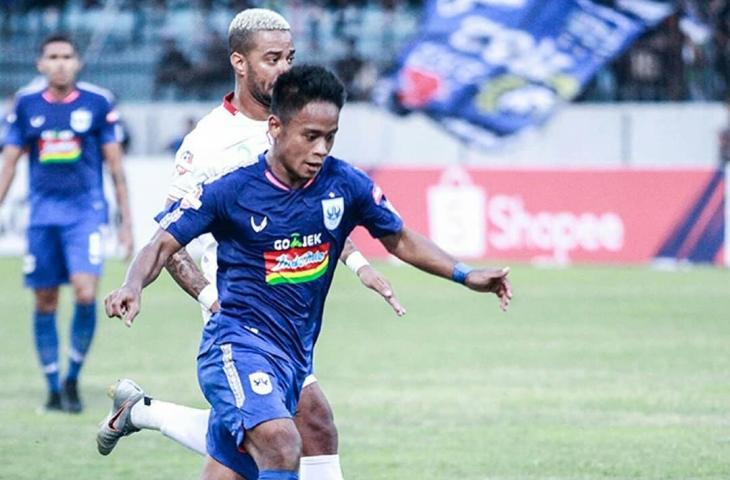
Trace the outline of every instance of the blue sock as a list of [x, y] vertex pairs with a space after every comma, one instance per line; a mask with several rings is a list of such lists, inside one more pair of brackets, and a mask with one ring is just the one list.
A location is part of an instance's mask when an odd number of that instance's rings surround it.
[[67, 376], [67, 380], [77, 380], [93, 338], [96, 322], [96, 304], [94, 303], [84, 305], [76, 303], [71, 326], [71, 347], [69, 351], [69, 368]]
[[299, 476], [297, 471], [271, 470], [264, 470], [259, 472], [258, 480], [298, 480]]
[[51, 392], [59, 392], [60, 388], [58, 362], [58, 336], [56, 326], [56, 313], [43, 313], [36, 311], [33, 317], [34, 337], [37, 354], [48, 383], [48, 387]]

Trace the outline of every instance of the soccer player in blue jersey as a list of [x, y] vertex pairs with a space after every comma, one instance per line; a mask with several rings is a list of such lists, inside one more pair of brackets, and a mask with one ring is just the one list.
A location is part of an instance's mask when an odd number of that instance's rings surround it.
[[170, 256], [201, 233], [210, 232], [218, 239], [220, 311], [205, 325], [198, 358], [198, 380], [212, 408], [207, 439], [208, 457], [201, 477], [205, 479], [296, 479], [302, 442], [293, 420], [303, 380], [308, 373], [321, 324], [324, 303], [341, 249], [349, 233], [361, 224], [395, 256], [431, 274], [455, 280], [476, 291], [496, 293], [504, 310], [512, 299], [507, 269], [473, 269], [460, 263], [430, 241], [405, 227], [392, 205], [367, 175], [338, 159], [328, 156], [334, 141], [345, 94], [343, 85], [327, 69], [300, 65], [281, 75], [275, 84], [268, 123], [273, 147], [252, 162], [201, 186], [197, 192], [178, 201], [156, 217], [161, 228], [135, 258], [123, 285], [105, 298], [106, 315], [122, 318], [129, 327], [139, 312], [141, 290], [155, 279]]
[[[43, 41], [37, 66], [48, 84], [19, 91], [14, 112], [10, 115], [3, 153], [4, 161], [0, 175], [0, 204], [5, 197], [14, 177], [18, 161], [27, 151], [29, 159], [29, 180], [30, 222], [28, 232], [28, 252], [24, 263], [25, 284], [34, 290], [35, 304], [33, 322], [36, 348], [48, 385], [47, 409], [80, 412], [82, 407], [78, 392], [78, 377], [93, 338], [96, 321], [95, 301], [103, 254], [100, 227], [107, 222], [107, 207], [102, 185], [102, 167], [105, 162], [114, 184], [121, 217], [119, 241], [128, 256], [133, 249], [127, 189], [122, 167], [122, 156], [116, 128], [118, 117], [107, 91], [75, 83], [81, 65], [76, 48], [68, 36], [54, 35]], [[58, 367], [59, 345], [56, 323], [59, 286], [69, 281], [73, 285], [75, 304], [71, 328], [68, 369], [62, 385]]]

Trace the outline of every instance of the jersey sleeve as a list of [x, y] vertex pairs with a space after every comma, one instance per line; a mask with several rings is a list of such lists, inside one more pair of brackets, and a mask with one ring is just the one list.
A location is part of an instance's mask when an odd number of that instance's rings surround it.
[[396, 210], [388, 200], [380, 187], [375, 184], [365, 173], [355, 170], [353, 181], [351, 183], [355, 188], [355, 192], [358, 218], [357, 223], [365, 227], [373, 238], [379, 238], [400, 232], [403, 228], [403, 222], [400, 216]]
[[174, 201], [182, 198], [195, 191], [198, 185], [207, 180], [204, 164], [200, 159], [206, 155], [203, 149], [198, 146], [198, 142], [193, 134], [189, 134], [185, 136], [180, 147], [176, 152], [174, 170], [172, 180], [168, 192], [168, 198]]
[[169, 233], [183, 246], [187, 244], [195, 238], [205, 233], [211, 232], [217, 222], [221, 221], [221, 213], [225, 210], [220, 202], [221, 193], [215, 183], [200, 185], [192, 192], [180, 199], [158, 214], [155, 218], [161, 228]]
[[8, 114], [5, 120], [7, 124], [4, 137], [1, 143], [5, 145], [13, 145], [21, 148], [25, 146], [24, 118], [20, 102], [16, 102], [12, 112]]
[[123, 135], [121, 126], [119, 122], [120, 116], [114, 105], [113, 101], [106, 99], [103, 100], [101, 123], [99, 131], [100, 141], [101, 145], [112, 143], [121, 143]]

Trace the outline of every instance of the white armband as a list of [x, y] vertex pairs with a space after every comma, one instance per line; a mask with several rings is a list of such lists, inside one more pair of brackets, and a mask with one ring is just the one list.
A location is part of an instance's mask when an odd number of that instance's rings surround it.
[[209, 284], [201, 290], [197, 297], [197, 301], [205, 308], [209, 311], [213, 305], [218, 299], [217, 290], [213, 284]]
[[359, 251], [355, 251], [349, 255], [346, 260], [346, 265], [357, 275], [358, 271], [363, 267], [369, 265], [368, 261]]

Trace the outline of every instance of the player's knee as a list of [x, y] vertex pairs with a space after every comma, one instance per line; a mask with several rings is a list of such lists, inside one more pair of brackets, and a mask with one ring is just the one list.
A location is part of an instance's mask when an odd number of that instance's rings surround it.
[[76, 303], [87, 305], [86, 304], [92, 304], [95, 300], [96, 294], [96, 289], [94, 283], [80, 282], [74, 285], [74, 294]]
[[301, 453], [301, 438], [293, 423], [289, 426], [275, 425], [269, 425], [263, 424], [255, 429], [256, 440], [255, 441], [256, 449], [259, 453], [260, 459], [264, 467], [288, 470], [297, 470]]
[[279, 443], [275, 443], [276, 447], [273, 460], [275, 464], [280, 465], [286, 469], [297, 470], [299, 465], [302, 449], [301, 441], [300, 437], [297, 435], [281, 439]]
[[35, 290], [35, 310], [41, 313], [51, 313], [56, 311], [58, 303], [58, 291], [57, 287], [52, 289], [39, 289]]

